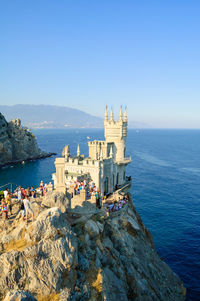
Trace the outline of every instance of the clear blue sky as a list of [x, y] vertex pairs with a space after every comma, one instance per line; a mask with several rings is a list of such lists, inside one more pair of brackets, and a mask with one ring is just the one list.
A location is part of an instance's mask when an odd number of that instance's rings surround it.
[[93, 0], [70, 0], [37, 0], [31, 1], [8, 0], [0, 2], [0, 104], [42, 104], [63, 105], [77, 108], [98, 116], [103, 116], [105, 105], [113, 106], [116, 114], [121, 104], [127, 105], [129, 120], [139, 121], [155, 127], [200, 128], [200, 1], [178, 0], [159, 1]]

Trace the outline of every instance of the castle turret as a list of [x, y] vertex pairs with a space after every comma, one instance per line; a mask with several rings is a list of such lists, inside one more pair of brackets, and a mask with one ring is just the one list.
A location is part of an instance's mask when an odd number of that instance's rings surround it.
[[78, 143], [77, 150], [77, 157], [80, 157], [80, 148]]
[[110, 121], [114, 121], [114, 117], [112, 107], [111, 108], [110, 117]]
[[123, 118], [122, 110], [122, 106], [120, 107], [120, 111], [119, 120], [121, 121]]
[[70, 155], [69, 145], [66, 145], [63, 150], [62, 153], [62, 157], [68, 158]]
[[124, 118], [124, 122], [128, 122], [127, 117], [127, 107], [125, 106]]
[[114, 121], [113, 112], [111, 108], [110, 119], [111, 120], [106, 120], [105, 118], [104, 122], [105, 138], [106, 142], [114, 142], [115, 144], [115, 149], [113, 149], [113, 156], [117, 162], [118, 161], [123, 162], [125, 159], [126, 140], [127, 134], [127, 112], [125, 108], [124, 120], [123, 121], [122, 107], [120, 110], [120, 114], [119, 119], [118, 121]]
[[107, 106], [106, 104], [105, 116], [105, 120], [108, 120], [108, 113]]

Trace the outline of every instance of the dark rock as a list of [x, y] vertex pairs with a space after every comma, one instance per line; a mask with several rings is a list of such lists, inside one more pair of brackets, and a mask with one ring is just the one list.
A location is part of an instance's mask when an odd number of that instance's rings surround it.
[[38, 147], [36, 138], [29, 130], [21, 126], [21, 121], [18, 119], [13, 120], [9, 123], [5, 120], [4, 116], [0, 112], [0, 167], [8, 165], [12, 165], [27, 161], [45, 158], [51, 156], [56, 153], [45, 153]]
[[90, 266], [89, 262], [83, 255], [79, 253], [78, 256], [78, 266], [81, 272], [82, 271], [87, 271], [89, 270], [89, 266]]

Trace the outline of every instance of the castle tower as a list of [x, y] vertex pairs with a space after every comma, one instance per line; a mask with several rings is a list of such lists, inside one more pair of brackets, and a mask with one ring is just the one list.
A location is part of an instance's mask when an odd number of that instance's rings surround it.
[[125, 106], [124, 119], [125, 122], [127, 122], [127, 107]]
[[127, 126], [128, 122], [127, 117], [127, 111], [125, 107], [125, 111], [124, 118], [123, 120], [122, 108], [121, 106], [120, 110], [119, 119], [118, 121], [114, 121], [113, 112], [111, 108], [110, 119], [106, 118], [104, 120], [104, 128], [105, 134], [104, 132], [106, 142], [114, 142], [115, 146], [113, 150], [113, 156], [115, 160], [119, 162], [123, 162], [125, 159], [126, 142], [127, 132]]
[[69, 156], [70, 158], [70, 154], [69, 145], [66, 145], [63, 149], [62, 153], [62, 157], [68, 158]]
[[77, 150], [77, 157], [80, 157], [80, 147], [78, 143]]
[[107, 107], [106, 105], [105, 115], [105, 119], [107, 122], [108, 118], [108, 112]]

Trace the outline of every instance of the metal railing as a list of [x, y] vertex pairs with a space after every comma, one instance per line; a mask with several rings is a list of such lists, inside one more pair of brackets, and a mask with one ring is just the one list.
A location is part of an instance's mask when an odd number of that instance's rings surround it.
[[10, 189], [9, 189], [12, 194], [13, 192], [13, 186], [17, 187], [20, 186], [14, 183], [8, 183], [6, 184], [5, 184], [1, 186], [0, 185], [0, 190], [2, 190], [2, 188], [6, 188], [10, 187]]

